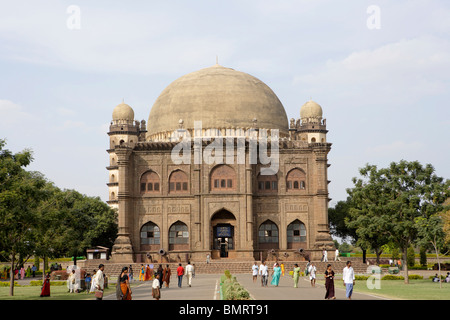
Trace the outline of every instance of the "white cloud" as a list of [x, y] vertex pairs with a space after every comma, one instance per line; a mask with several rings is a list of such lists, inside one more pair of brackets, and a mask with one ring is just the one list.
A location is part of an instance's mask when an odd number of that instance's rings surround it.
[[293, 80], [294, 85], [300, 87], [317, 96], [333, 95], [337, 98], [348, 101], [350, 106], [355, 101], [354, 106], [360, 105], [363, 100], [365, 104], [395, 103], [406, 103], [416, 101], [423, 96], [447, 93], [450, 79], [450, 40], [429, 36], [422, 36], [407, 40], [403, 39], [397, 42], [384, 45], [375, 49], [357, 51], [340, 60], [329, 59], [324, 67], [309, 74], [296, 76]]
[[0, 100], [0, 126], [3, 127], [17, 126], [19, 124], [23, 121], [33, 120], [33, 116], [29, 113], [24, 111], [22, 106], [9, 100]]

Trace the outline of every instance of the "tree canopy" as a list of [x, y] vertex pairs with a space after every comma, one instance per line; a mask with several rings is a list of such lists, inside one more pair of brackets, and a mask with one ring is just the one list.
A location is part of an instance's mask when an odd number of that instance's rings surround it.
[[[94, 245], [99, 245], [111, 247], [117, 234], [117, 213], [98, 197], [90, 197], [73, 190], [61, 190], [48, 181], [41, 173], [24, 170], [33, 160], [31, 150], [25, 150], [15, 154], [5, 148], [6, 142], [0, 139], [0, 255], [11, 260], [11, 273], [20, 264], [31, 256], [53, 257], [62, 256], [75, 256], [84, 254], [85, 249]], [[10, 295], [13, 295], [13, 276], [11, 276]]]

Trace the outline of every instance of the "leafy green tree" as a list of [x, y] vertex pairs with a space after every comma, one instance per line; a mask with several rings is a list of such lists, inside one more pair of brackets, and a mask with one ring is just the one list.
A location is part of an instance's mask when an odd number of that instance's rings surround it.
[[389, 238], [385, 228], [384, 217], [387, 213], [386, 203], [389, 201], [385, 194], [386, 186], [376, 166], [371, 165], [367, 165], [359, 170], [362, 178], [353, 178], [354, 188], [347, 190], [351, 200], [349, 214], [346, 218], [345, 222], [348, 227], [355, 230], [358, 236], [357, 245], [366, 248], [370, 248], [376, 253], [376, 260], [379, 265], [383, 246], [389, 242]]
[[[432, 245], [436, 254], [438, 265], [439, 279], [441, 279], [441, 268], [439, 256], [440, 249], [444, 248], [445, 240], [445, 235], [443, 227], [444, 225], [442, 217], [438, 214], [434, 214], [429, 217], [420, 217], [416, 218], [417, 227], [418, 227], [419, 240], [419, 244], [424, 245]], [[440, 288], [442, 288], [442, 285], [440, 281]]]
[[330, 229], [330, 233], [335, 236], [345, 239], [349, 238], [351, 243], [355, 246], [358, 242], [363, 252], [363, 262], [366, 263], [366, 249], [365, 244], [357, 241], [359, 237], [357, 231], [356, 227], [350, 227], [347, 222], [350, 214], [350, 210], [352, 207], [351, 197], [347, 197], [346, 201], [340, 201], [336, 204], [334, 208], [328, 208], [328, 217]]
[[[398, 163], [392, 162], [389, 167], [378, 170], [375, 166], [367, 165], [361, 172], [369, 172], [369, 178], [366, 186], [370, 184], [373, 194], [378, 193], [379, 201], [376, 206], [371, 207], [372, 199], [358, 198], [359, 205], [364, 206], [364, 201], [368, 211], [370, 208], [377, 218], [371, 221], [374, 225], [375, 230], [380, 230], [379, 237], [385, 237], [392, 242], [402, 251], [404, 260], [407, 256], [407, 249], [419, 239], [418, 218], [422, 217], [426, 219], [434, 214], [443, 210], [443, 203], [450, 195], [450, 181], [437, 176], [431, 163], [423, 166], [417, 161], [410, 162], [403, 160]], [[403, 263], [405, 270], [405, 283], [409, 283], [407, 263]], [[369, 179], [372, 175], [376, 179]]]
[[24, 168], [32, 162], [32, 154], [30, 150], [25, 150], [15, 154], [4, 148], [6, 144], [5, 140], [0, 140], [0, 247], [4, 256], [9, 256], [11, 260], [10, 283], [10, 296], [14, 295], [14, 273], [16, 257], [20, 256], [22, 261], [24, 256], [28, 256], [34, 251], [34, 245], [35, 229], [38, 223], [37, 207], [45, 195], [42, 190], [47, 182], [42, 175], [36, 172], [27, 172]]
[[117, 235], [117, 213], [112, 209], [98, 197], [89, 197], [81, 194], [74, 190], [65, 190], [61, 194], [61, 198], [58, 209], [62, 214], [61, 228], [63, 232], [58, 241], [63, 251], [70, 256], [74, 256], [74, 264], [76, 264], [76, 257], [85, 253], [86, 249], [94, 245], [100, 245], [111, 248]]

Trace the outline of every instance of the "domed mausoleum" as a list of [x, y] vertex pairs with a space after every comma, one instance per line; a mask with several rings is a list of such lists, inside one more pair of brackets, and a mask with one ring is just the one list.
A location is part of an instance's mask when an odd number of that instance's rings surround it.
[[146, 263], [151, 261], [172, 262], [188, 260], [203, 261], [208, 253], [214, 259], [273, 259], [296, 260], [320, 258], [323, 249], [332, 249], [334, 245], [330, 236], [327, 217], [328, 205], [327, 155], [331, 148], [326, 139], [326, 122], [322, 115], [322, 107], [314, 101], [308, 101], [300, 107], [300, 118], [288, 120], [284, 107], [274, 92], [262, 81], [246, 73], [217, 65], [181, 76], [166, 87], [153, 104], [147, 121], [135, 121], [133, 108], [123, 102], [114, 108], [109, 132], [110, 144], [108, 151], [110, 157], [109, 172], [109, 205], [118, 209], [119, 233], [112, 251], [112, 261]]

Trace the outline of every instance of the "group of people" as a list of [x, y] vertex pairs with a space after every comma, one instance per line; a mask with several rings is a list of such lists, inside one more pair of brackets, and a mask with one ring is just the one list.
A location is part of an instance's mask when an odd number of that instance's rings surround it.
[[[33, 266], [29, 266], [25, 269], [23, 265], [18, 268], [14, 270], [14, 279], [17, 280], [23, 280], [26, 276], [26, 278], [33, 277], [33, 279], [36, 275], [37, 268], [33, 263]], [[10, 269], [12, 268], [4, 267], [0, 275], [0, 279], [8, 279], [10, 275]]]
[[[86, 290], [87, 293], [95, 293], [96, 300], [102, 300], [103, 296], [103, 292], [105, 288], [106, 284], [106, 277], [104, 273], [104, 265], [100, 263], [98, 270], [94, 270], [94, 275], [92, 278], [88, 273], [85, 278]], [[69, 271], [69, 275], [67, 281], [67, 286], [70, 293], [79, 292], [79, 278], [77, 278], [76, 269], [74, 268]], [[50, 296], [50, 271], [46, 275], [42, 285], [40, 297], [46, 297]]]
[[[161, 297], [161, 290], [165, 285], [165, 288], [169, 288], [171, 276], [172, 272], [168, 263], [164, 269], [161, 264], [160, 264], [157, 270], [153, 272], [153, 265], [141, 265], [139, 280], [142, 281], [148, 281], [153, 279], [152, 286], [152, 295], [154, 299], [159, 300]], [[131, 278], [130, 277], [130, 267], [123, 267], [117, 281], [116, 296], [118, 300], [132, 300], [132, 291], [130, 285]], [[181, 288], [183, 276], [187, 276], [187, 283], [190, 288], [192, 285], [192, 280], [195, 276], [195, 267], [189, 262], [184, 268], [180, 262], [176, 270], [178, 281], [178, 287]]]
[[[351, 265], [351, 261], [347, 261], [346, 266], [343, 270], [343, 283], [346, 288], [346, 296], [350, 301], [353, 291], [353, 286], [355, 282], [355, 274]], [[325, 287], [326, 291], [325, 295], [325, 299], [336, 299], [335, 294], [334, 283], [335, 273], [330, 263], [328, 264], [324, 274], [325, 278]], [[264, 260], [258, 267], [256, 261], [252, 267], [253, 282], [257, 282], [257, 276], [261, 277], [261, 287], [267, 287], [269, 275], [269, 267]], [[271, 285], [279, 286], [280, 276], [284, 274], [284, 265], [280, 264], [276, 261], [273, 266]], [[315, 287], [317, 269], [313, 262], [308, 261], [305, 271], [305, 275], [309, 276], [310, 282], [312, 287]], [[294, 268], [292, 272], [292, 276], [295, 288], [298, 288], [298, 283], [301, 273], [301, 269], [298, 264], [294, 264]]]
[[446, 278], [444, 279], [440, 279], [438, 275], [439, 274], [434, 274], [436, 275], [432, 278], [432, 282], [443, 282], [450, 283], [450, 272], [447, 272]]
[[[322, 251], [322, 255], [321, 262], [328, 262], [328, 253], [326, 249], [323, 249]], [[339, 250], [336, 247], [334, 261], [341, 261], [339, 256], [340, 256]]]
[[[353, 267], [351, 265], [351, 261], [346, 261], [346, 267], [343, 269], [342, 276], [343, 283], [346, 288], [346, 296], [350, 301], [353, 291], [353, 287], [355, 283], [355, 275]], [[332, 268], [331, 264], [328, 264], [324, 274], [325, 280], [325, 288], [326, 290], [325, 299], [336, 299], [335, 295], [334, 284], [335, 273]], [[315, 287], [316, 279], [316, 275], [317, 269], [313, 262], [308, 261], [305, 272], [306, 275], [309, 275], [310, 282], [312, 287]], [[295, 286], [297, 288], [298, 276], [296, 281], [294, 276]], [[300, 268], [297, 269], [298, 273], [300, 272]], [[294, 268], [294, 274], [296, 273]], [[297, 264], [295, 266], [299, 267]]]

